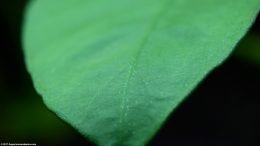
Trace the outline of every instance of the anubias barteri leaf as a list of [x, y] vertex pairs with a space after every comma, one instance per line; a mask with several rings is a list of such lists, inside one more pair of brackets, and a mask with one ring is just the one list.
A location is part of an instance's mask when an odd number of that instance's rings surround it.
[[145, 145], [157, 131], [169, 115], [176, 107], [208, 73], [228, 56], [236, 44], [246, 32], [258, 13], [260, 4], [260, 0], [122, 0], [33, 0], [29, 5], [25, 16], [24, 31], [24, 47], [27, 66], [37, 90], [42, 96], [46, 105], [58, 115], [98, 145], [105, 146], [138, 146]]

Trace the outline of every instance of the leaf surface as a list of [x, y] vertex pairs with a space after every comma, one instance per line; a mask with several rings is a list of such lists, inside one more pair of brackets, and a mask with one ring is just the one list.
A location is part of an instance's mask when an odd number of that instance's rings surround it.
[[236, 44], [246, 32], [258, 13], [260, 4], [260, 0], [126, 0], [34, 0], [29, 4], [24, 27], [24, 44], [27, 66], [37, 90], [42, 96], [47, 106], [84, 135], [100, 146], [140, 146], [146, 144], [160, 127], [169, 115], [177, 106], [207, 74], [211, 70], [222, 62], [230, 53]]

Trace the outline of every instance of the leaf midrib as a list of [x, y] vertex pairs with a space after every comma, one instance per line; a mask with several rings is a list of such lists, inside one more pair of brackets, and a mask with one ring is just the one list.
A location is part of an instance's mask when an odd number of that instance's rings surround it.
[[169, 0], [167, 0], [164, 5], [163, 5], [161, 10], [157, 16], [153, 20], [149, 30], [148, 30], [141, 43], [137, 50], [137, 51], [132, 62], [129, 66], [130, 66], [129, 72], [126, 80], [124, 88], [123, 87], [122, 102], [121, 107], [122, 111], [120, 116], [119, 125], [121, 125], [120, 129], [124, 129], [123, 126], [123, 119], [127, 117], [127, 112], [128, 108], [126, 107], [127, 101], [128, 103], [127, 90], [128, 90], [130, 81], [136, 69], [135, 69], [138, 63], [140, 57], [145, 48], [146, 45], [153, 33], [156, 28], [163, 18], [163, 17], [169, 10], [171, 5], [169, 4], [173, 1]]

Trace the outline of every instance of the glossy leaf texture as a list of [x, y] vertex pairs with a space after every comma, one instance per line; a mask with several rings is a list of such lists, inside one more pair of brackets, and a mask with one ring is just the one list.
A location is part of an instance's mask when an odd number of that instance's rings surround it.
[[35, 0], [30, 3], [25, 17], [24, 32], [24, 47], [27, 66], [37, 90], [41, 94], [46, 105], [58, 115], [98, 145], [103, 146], [138, 146], [145, 145], [152, 137], [176, 107], [208, 73], [228, 56], [236, 44], [246, 32], [258, 13], [260, 4], [260, 0], [130, 0]]

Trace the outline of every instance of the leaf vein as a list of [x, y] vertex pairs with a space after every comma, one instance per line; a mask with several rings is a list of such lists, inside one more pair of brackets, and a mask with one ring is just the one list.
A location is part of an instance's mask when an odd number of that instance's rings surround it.
[[[120, 120], [119, 121], [120, 125], [123, 125], [124, 120], [123, 122], [124, 117], [125, 119], [127, 118], [127, 114], [129, 107], [127, 104], [129, 100], [129, 99], [127, 96], [127, 91], [129, 87], [130, 81], [133, 76], [136, 69], [135, 69], [138, 63], [140, 57], [147, 43], [152, 35], [152, 34], [163, 17], [169, 10], [170, 8], [170, 4], [168, 3], [172, 2], [171, 0], [167, 0], [166, 2], [159, 13], [154, 19], [151, 25], [146, 34], [141, 42], [140, 46], [139, 46], [132, 62], [129, 66], [130, 66], [128, 75], [124, 86], [123, 87], [123, 91], [121, 108], [122, 112], [121, 110]], [[143, 78], [142, 81], [144, 81]]]

